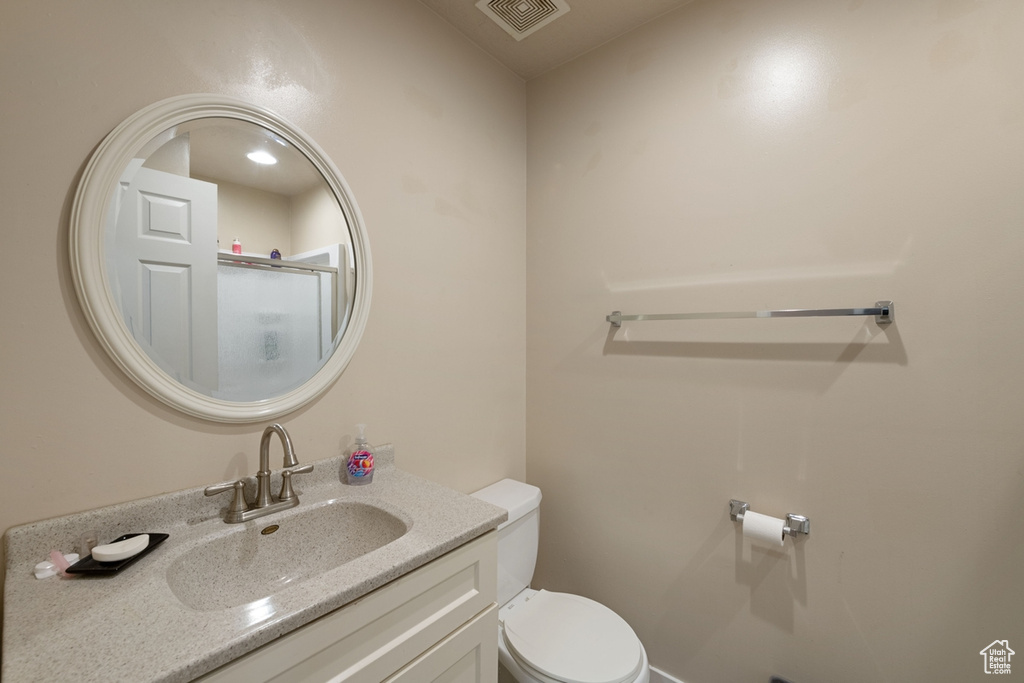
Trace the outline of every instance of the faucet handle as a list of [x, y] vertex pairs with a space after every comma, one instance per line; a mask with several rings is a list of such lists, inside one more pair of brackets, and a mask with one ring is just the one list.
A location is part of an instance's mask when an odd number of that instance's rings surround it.
[[239, 513], [246, 510], [246, 504], [244, 498], [244, 484], [242, 480], [232, 482], [227, 482], [207, 487], [204, 491], [206, 496], [211, 496], [228, 491], [234, 491], [233, 497], [228, 509], [229, 513]]
[[277, 500], [282, 501], [290, 500], [297, 497], [292, 487], [291, 480], [291, 475], [313, 472], [313, 464], [308, 464], [303, 466], [290, 469], [286, 469], [282, 471], [282, 485], [280, 494]]

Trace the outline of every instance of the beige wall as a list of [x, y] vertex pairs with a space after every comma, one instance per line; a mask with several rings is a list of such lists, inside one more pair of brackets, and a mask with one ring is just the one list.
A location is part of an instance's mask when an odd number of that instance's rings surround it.
[[525, 86], [417, 2], [406, 0], [147, 2], [9, 2], [0, 25], [0, 117], [8, 134], [0, 138], [0, 204], [3, 208], [5, 266], [1, 270], [0, 433], [2, 437], [0, 527], [254, 473], [261, 425], [224, 426], [179, 416], [137, 388], [108, 360], [83, 319], [68, 275], [68, 214], [78, 178], [92, 150], [114, 126], [139, 108], [167, 97], [190, 92], [215, 92], [246, 99], [278, 112], [314, 138], [341, 169], [365, 216], [375, 271], [372, 308], [363, 342], [342, 379], [319, 401], [283, 419], [303, 461], [335, 455], [353, 440], [355, 422], [366, 422], [371, 442], [393, 442], [402, 467], [467, 492], [505, 476], [524, 476], [525, 254]]
[[[964, 681], [984, 678], [980, 650], [999, 637], [1024, 652], [1024, 421], [1024, 361], [1021, 357], [1024, 242], [1024, 5], [1017, 0], [803, 1], [699, 0], [528, 84], [529, 161], [527, 474], [544, 492], [538, 586], [587, 594], [613, 607], [634, 625], [656, 665], [688, 683], [765, 680], [777, 673], [797, 682]], [[898, 322], [885, 330], [864, 319], [762, 320], [627, 323], [614, 334], [603, 318], [613, 310], [637, 313], [864, 306], [892, 298]], [[812, 537], [776, 553], [740, 543], [726, 505], [735, 496], [766, 514], [803, 513], [812, 519]]]
[[[809, 3], [701, 0], [524, 86], [414, 1], [65, 3], [49, 0], [9, 8], [0, 27], [0, 120], [19, 135], [0, 137], [0, 196], [5, 211], [0, 432], [4, 438], [0, 527], [252, 473], [260, 426], [223, 426], [178, 416], [134, 386], [103, 354], [78, 309], [67, 265], [67, 220], [75, 184], [92, 149], [123, 117], [156, 100], [187, 92], [222, 92], [274, 109], [313, 136], [344, 172], [367, 222], [375, 269], [373, 309], [363, 344], [339, 384], [315, 404], [284, 419], [305, 461], [333, 454], [351, 441], [354, 422], [369, 422], [371, 440], [395, 442], [405, 468], [465, 491], [524, 472], [545, 490], [539, 586], [583, 593], [611, 605], [635, 626], [656, 665], [690, 683], [765, 679], [774, 672], [801, 682], [970, 680], [981, 673], [980, 649], [996, 638], [1024, 644], [1023, 556], [1022, 363], [1019, 359], [1024, 157], [1024, 15], [1015, 0]], [[884, 330], [860, 319], [628, 324], [612, 336], [603, 316], [609, 313], [870, 305], [881, 297], [897, 301], [897, 324]], [[739, 544], [725, 507], [731, 497], [747, 498], [759, 512], [811, 516], [814, 535], [778, 554]]]
[[284, 254], [294, 254], [291, 242], [292, 204], [291, 198], [285, 195], [223, 181], [211, 181], [217, 185], [217, 219], [218, 249], [231, 252], [235, 238], [241, 243], [243, 252], [262, 255], [267, 258], [275, 247]]
[[321, 248], [326, 245], [342, 243], [350, 247], [351, 243], [344, 214], [338, 210], [337, 200], [326, 186], [320, 185], [300, 194], [291, 197], [291, 254], [301, 253]]

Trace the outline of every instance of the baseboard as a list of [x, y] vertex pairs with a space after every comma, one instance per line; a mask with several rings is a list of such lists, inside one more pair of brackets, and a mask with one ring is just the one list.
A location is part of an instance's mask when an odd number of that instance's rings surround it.
[[652, 666], [650, 669], [650, 683], [682, 683], [684, 682]]

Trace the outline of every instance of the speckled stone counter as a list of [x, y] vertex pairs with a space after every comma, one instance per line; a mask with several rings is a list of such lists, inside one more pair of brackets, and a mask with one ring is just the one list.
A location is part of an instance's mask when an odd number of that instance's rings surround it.
[[[3, 633], [2, 680], [6, 683], [49, 681], [189, 681], [346, 604], [498, 526], [508, 516], [504, 510], [396, 469], [392, 446], [376, 447], [377, 470], [370, 486], [346, 486], [341, 457], [314, 462], [314, 472], [296, 477], [293, 483], [302, 503], [297, 507], [241, 524], [226, 524], [221, 520], [231, 494], [209, 497], [197, 488], [10, 528], [4, 538], [7, 557]], [[315, 534], [325, 544], [345, 542], [345, 531], [317, 521], [316, 506], [335, 505], [330, 501], [377, 506], [409, 528], [400, 538], [340, 566], [305, 575], [282, 577], [282, 586], [270, 597], [233, 606], [199, 610], [186, 606], [170, 586], [169, 571], [210, 555], [196, 550], [212, 540], [277, 524], [284, 535], [297, 525], [322, 526]], [[95, 529], [102, 544], [126, 533], [163, 532], [170, 538], [115, 576], [35, 579], [32, 569], [55, 549], [72, 552], [82, 534]], [[243, 595], [247, 578], [245, 566], [238, 566], [237, 581]], [[274, 478], [273, 492], [279, 489], [279, 477]]]

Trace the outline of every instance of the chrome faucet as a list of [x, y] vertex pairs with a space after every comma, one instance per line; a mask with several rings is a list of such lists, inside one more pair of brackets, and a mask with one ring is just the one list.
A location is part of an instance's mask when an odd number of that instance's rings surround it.
[[[298, 461], [288, 433], [282, 425], [275, 423], [265, 429], [261, 438], [259, 470], [256, 475], [257, 489], [255, 498], [251, 504], [246, 503], [244, 493], [244, 480], [222, 483], [205, 488], [205, 495], [210, 496], [232, 490], [234, 494], [225, 517], [225, 523], [240, 523], [282, 510], [297, 506], [300, 502], [292, 487], [291, 475], [312, 472], [313, 464], [297, 467]], [[270, 491], [271, 472], [269, 462], [270, 440], [275, 433], [279, 436], [284, 450], [284, 457], [281, 489], [276, 501]]]

